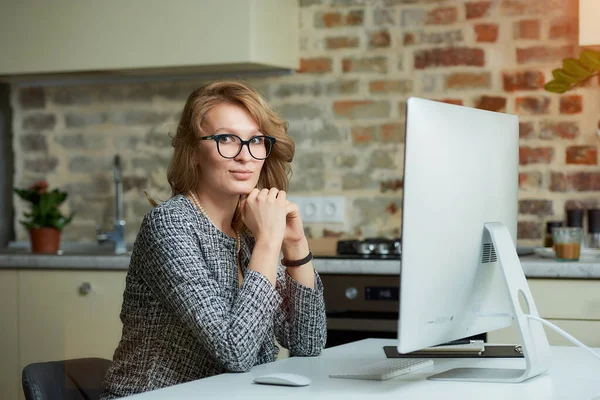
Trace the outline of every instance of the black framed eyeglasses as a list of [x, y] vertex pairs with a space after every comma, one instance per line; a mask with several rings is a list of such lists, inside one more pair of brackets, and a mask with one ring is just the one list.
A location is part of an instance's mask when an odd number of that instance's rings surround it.
[[270, 136], [260, 135], [254, 136], [244, 142], [239, 136], [232, 134], [216, 134], [208, 136], [200, 137], [200, 140], [214, 140], [217, 145], [217, 150], [222, 157], [229, 159], [236, 158], [245, 144], [248, 148], [249, 152], [252, 157], [259, 160], [264, 160], [269, 156], [276, 141], [276, 138]]

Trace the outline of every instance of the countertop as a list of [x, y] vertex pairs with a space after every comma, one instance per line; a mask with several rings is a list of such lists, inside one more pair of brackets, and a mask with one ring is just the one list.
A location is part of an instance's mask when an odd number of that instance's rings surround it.
[[[127, 270], [130, 259], [130, 253], [122, 255], [113, 255], [108, 248], [88, 250], [84, 248], [74, 249], [66, 249], [62, 255], [44, 255], [32, 254], [24, 248], [12, 248], [0, 253], [0, 269], [22, 269], [26, 268], [45, 269]], [[600, 279], [600, 260], [582, 260], [575, 262], [560, 262], [550, 258], [544, 258], [533, 254], [519, 257], [526, 277], [531, 278]], [[400, 260], [348, 259], [325, 257], [315, 257], [312, 264], [320, 274], [362, 274], [395, 275], [399, 274], [401, 264]]]

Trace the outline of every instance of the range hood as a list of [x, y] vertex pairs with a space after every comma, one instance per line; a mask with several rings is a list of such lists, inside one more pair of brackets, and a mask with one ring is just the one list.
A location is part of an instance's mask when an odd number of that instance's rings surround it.
[[0, 4], [0, 80], [10, 82], [48, 78], [68, 79], [87, 77], [202, 74], [261, 73], [289, 72], [298, 68], [298, 0], [83, 0], [2, 0]]

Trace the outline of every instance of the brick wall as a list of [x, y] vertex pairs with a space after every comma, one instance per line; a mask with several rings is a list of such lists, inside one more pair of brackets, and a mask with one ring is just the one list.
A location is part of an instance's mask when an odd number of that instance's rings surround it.
[[[300, 0], [300, 69], [291, 76], [254, 78], [250, 80], [290, 122], [290, 134], [298, 145], [290, 191], [293, 195], [345, 195], [348, 220], [343, 224], [312, 224], [307, 227], [313, 237], [341, 235], [398, 236], [401, 219], [402, 160], [405, 99], [412, 95], [490, 110], [519, 114], [521, 122], [519, 243], [540, 244], [545, 220], [563, 218], [565, 205], [576, 201], [596, 206], [600, 187], [596, 131], [600, 117], [600, 92], [597, 82], [563, 96], [544, 92], [543, 85], [564, 57], [578, 55], [576, 3], [568, 0], [497, 0], [491, 1], [425, 0]], [[202, 81], [166, 82], [76, 86], [13, 87], [15, 168], [15, 182], [23, 186], [40, 177], [71, 192], [68, 208], [78, 213], [74, 223], [65, 230], [66, 239], [92, 241], [96, 222], [110, 223], [112, 212], [111, 156], [118, 151], [122, 156], [129, 241], [133, 241], [141, 218], [150, 208], [141, 190], [145, 189], [162, 200], [170, 196], [164, 173], [171, 153], [168, 133], [175, 125], [186, 95]], [[25, 240], [25, 232], [18, 230], [18, 238]], [[23, 210], [17, 202], [17, 215]]]

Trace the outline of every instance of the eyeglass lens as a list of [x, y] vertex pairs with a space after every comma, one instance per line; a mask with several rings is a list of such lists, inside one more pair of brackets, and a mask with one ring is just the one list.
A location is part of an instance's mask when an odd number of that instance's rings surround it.
[[[217, 141], [218, 151], [223, 157], [230, 158], [236, 157], [241, 151], [243, 145], [240, 138], [234, 135], [221, 135]], [[270, 154], [272, 147], [272, 141], [262, 136], [257, 136], [250, 139], [250, 142], [248, 146], [251, 156], [257, 159], [265, 159]]]

